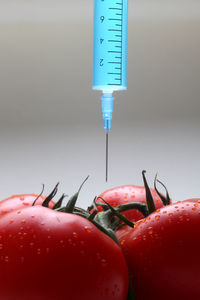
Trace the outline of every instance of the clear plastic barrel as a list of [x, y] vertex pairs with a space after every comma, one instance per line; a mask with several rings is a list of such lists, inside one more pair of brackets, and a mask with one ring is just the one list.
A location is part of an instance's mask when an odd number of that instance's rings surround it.
[[101, 90], [106, 93], [107, 93], [119, 90], [125, 90], [127, 87], [127, 40], [128, 18], [128, 0], [94, 0], [94, 36], [93, 41], [94, 45], [93, 60], [93, 90]]

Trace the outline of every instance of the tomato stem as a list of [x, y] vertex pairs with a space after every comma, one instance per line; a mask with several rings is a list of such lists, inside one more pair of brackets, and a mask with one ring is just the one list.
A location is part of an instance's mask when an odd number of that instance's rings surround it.
[[58, 187], [59, 183], [57, 183], [55, 187], [51, 193], [50, 192], [49, 197], [48, 195], [44, 201], [43, 200], [42, 206], [44, 207], [48, 207], [49, 205], [49, 203], [53, 198], [56, 194], [58, 190]]
[[84, 183], [88, 180], [89, 176], [86, 176], [88, 177], [84, 180], [79, 189], [78, 192], [75, 193], [69, 200], [65, 208], [65, 212], [68, 213], [73, 213], [73, 211], [75, 207], [78, 197], [82, 187], [83, 187]]
[[[157, 193], [161, 199], [163, 203], [165, 206], [170, 204], [170, 197], [168, 191], [166, 187], [161, 181], [157, 180], [157, 173], [154, 180], [154, 187]], [[166, 197], [163, 196], [158, 190], [156, 184], [156, 182], [160, 183], [164, 188], [166, 192]]]
[[44, 184], [42, 184], [42, 190], [38, 196], [36, 198], [32, 204], [32, 206], [34, 206], [36, 202], [42, 195], [44, 191]]
[[128, 225], [133, 228], [134, 227], [134, 223], [127, 219], [125, 216], [121, 215], [119, 211], [117, 211], [119, 210], [113, 207], [101, 197], [97, 197], [106, 203], [106, 206], [107, 204], [111, 212], [121, 220]]
[[139, 210], [143, 215], [145, 217], [146, 217], [150, 214], [149, 213], [148, 209], [145, 203], [135, 202], [131, 203], [127, 203], [122, 205], [118, 205], [116, 208], [119, 213], [120, 211], [120, 213], [128, 210], [135, 209]]
[[146, 200], [149, 212], [149, 214], [153, 213], [156, 210], [153, 198], [149, 187], [147, 182], [145, 174], [147, 172], [144, 170], [143, 169], [142, 174], [144, 183], [146, 194]]
[[62, 205], [62, 203], [65, 197], [67, 197], [67, 195], [63, 194], [57, 202], [53, 207], [52, 209], [54, 210], [60, 208]]

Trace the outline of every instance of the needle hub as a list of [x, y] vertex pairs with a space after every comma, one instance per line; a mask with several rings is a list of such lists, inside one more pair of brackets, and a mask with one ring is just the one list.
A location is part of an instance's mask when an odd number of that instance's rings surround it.
[[113, 105], [114, 101], [114, 96], [113, 98], [112, 93], [105, 93], [104, 91], [102, 98], [101, 96], [102, 104], [102, 111], [103, 119], [104, 129], [108, 132], [110, 131], [112, 124]]

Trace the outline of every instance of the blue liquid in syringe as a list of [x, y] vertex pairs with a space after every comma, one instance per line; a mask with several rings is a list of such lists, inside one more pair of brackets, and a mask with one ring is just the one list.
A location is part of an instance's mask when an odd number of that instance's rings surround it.
[[111, 127], [112, 123], [113, 101], [114, 99], [112, 95], [113, 91], [124, 90], [127, 88], [127, 40], [128, 18], [128, 0], [94, 0], [94, 36], [93, 43], [94, 41], [93, 64], [93, 90], [102, 90], [103, 94], [101, 98], [102, 102], [102, 110], [105, 130], [109, 131]]

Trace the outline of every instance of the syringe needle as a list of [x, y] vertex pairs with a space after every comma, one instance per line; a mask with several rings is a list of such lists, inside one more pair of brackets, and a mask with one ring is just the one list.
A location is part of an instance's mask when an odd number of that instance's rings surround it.
[[108, 179], [108, 132], [106, 132], [106, 183]]

